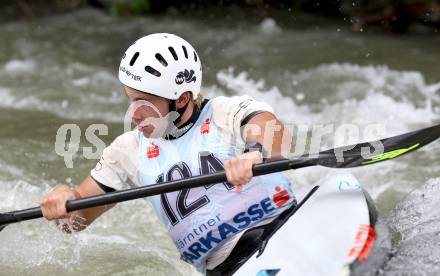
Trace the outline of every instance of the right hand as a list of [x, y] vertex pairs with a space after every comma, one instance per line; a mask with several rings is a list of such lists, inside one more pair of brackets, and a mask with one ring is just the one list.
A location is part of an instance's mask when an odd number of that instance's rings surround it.
[[252, 168], [253, 164], [258, 164], [263, 161], [262, 154], [258, 151], [253, 151], [251, 152], [244, 153], [236, 157], [231, 159], [224, 162], [224, 167], [227, 177], [228, 182], [232, 184], [236, 187], [236, 192], [240, 192], [243, 190], [243, 186], [252, 180], [253, 175]]
[[71, 188], [66, 185], [58, 185], [42, 199], [40, 203], [40, 207], [44, 217], [48, 220], [68, 219], [68, 224], [72, 225], [75, 223], [75, 219], [78, 213], [76, 212], [67, 213], [65, 205], [67, 200], [74, 200], [78, 198], [75, 193]]

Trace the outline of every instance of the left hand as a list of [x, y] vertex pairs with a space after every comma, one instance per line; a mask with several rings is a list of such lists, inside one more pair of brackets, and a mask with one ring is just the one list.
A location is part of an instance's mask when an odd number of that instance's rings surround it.
[[224, 161], [224, 167], [227, 177], [228, 182], [236, 186], [236, 191], [241, 192], [243, 187], [242, 186], [251, 181], [253, 176], [252, 169], [252, 165], [260, 163], [263, 161], [262, 154], [256, 150], [251, 152], [247, 152], [232, 159]]

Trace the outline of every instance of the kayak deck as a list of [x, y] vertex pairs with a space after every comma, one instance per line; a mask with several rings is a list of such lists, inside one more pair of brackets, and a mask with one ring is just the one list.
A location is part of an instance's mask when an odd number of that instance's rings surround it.
[[257, 258], [255, 253], [234, 275], [327, 275], [348, 275], [350, 271], [350, 266], [368, 257], [369, 250], [374, 239], [375, 210], [370, 198], [353, 175], [346, 173], [337, 173], [317, 183], [318, 188], [277, 232], [269, 239], [263, 254]]

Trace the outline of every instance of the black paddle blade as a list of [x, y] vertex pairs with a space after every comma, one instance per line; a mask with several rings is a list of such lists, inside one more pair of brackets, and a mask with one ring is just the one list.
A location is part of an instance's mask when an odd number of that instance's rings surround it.
[[0, 213], [0, 231], [1, 231], [8, 225], [3, 223], [5, 222], [2, 222], [4, 217], [4, 215]]
[[4, 213], [0, 213], [0, 230], [1, 232], [4, 228], [10, 224], [19, 222], [31, 219], [40, 218], [43, 216], [40, 207], [35, 207], [33, 208], [25, 209], [17, 211], [10, 212]]
[[335, 168], [347, 168], [373, 164], [398, 157], [409, 152], [416, 150], [432, 142], [440, 137], [440, 125], [430, 127], [396, 136], [375, 141], [337, 148], [321, 152], [319, 154], [318, 164], [323, 166]]

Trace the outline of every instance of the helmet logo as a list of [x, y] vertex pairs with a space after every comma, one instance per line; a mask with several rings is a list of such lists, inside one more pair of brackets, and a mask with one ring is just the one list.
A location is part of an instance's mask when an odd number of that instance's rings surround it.
[[194, 76], [194, 70], [187, 71], [189, 70], [185, 69], [184, 71], [178, 73], [175, 79], [176, 84], [180, 85], [181, 84], [184, 82], [188, 83], [197, 81], [196, 80], [196, 76]]

